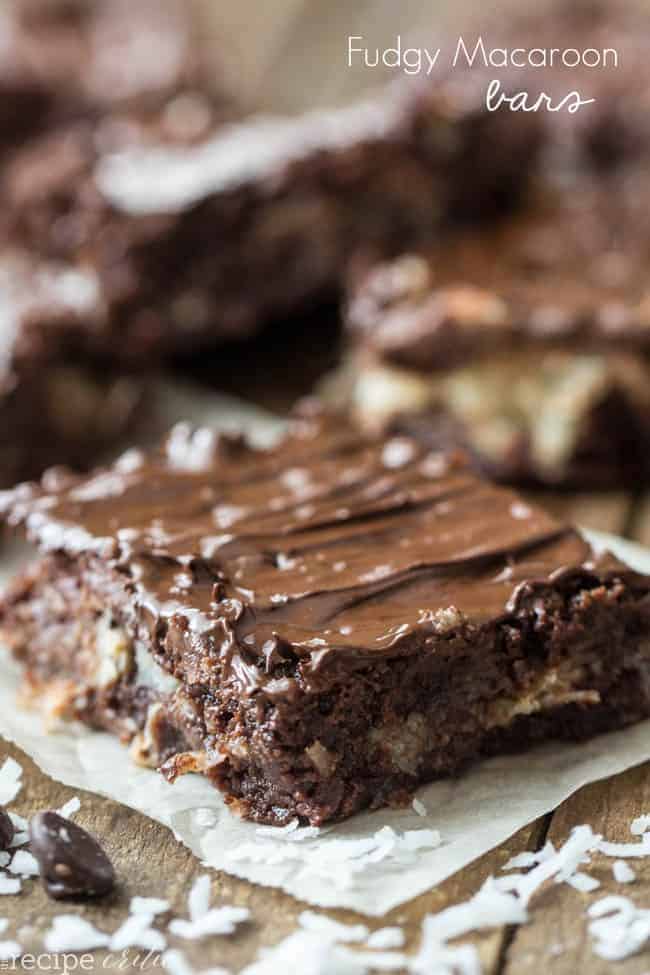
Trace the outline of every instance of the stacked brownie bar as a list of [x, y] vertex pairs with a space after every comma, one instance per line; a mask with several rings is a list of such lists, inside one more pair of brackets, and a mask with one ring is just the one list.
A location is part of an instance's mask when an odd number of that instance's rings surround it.
[[266, 451], [204, 429], [175, 428], [161, 450], [147, 455], [135, 450], [86, 478], [49, 474], [40, 487], [24, 485], [4, 495], [2, 503], [12, 525], [23, 524], [42, 555], [5, 596], [1, 611], [2, 635], [24, 665], [27, 682], [40, 706], [130, 739], [135, 759], [159, 767], [171, 780], [188, 771], [203, 773], [224, 792], [233, 809], [259, 821], [282, 824], [295, 816], [315, 824], [408, 798], [419, 783], [456, 771], [472, 759], [551, 737], [584, 737], [650, 715], [650, 582], [608, 554], [597, 554], [579, 534], [507, 491], [480, 480], [458, 457], [430, 451], [412, 437], [359, 440], [348, 427], [305, 414], [280, 444]]
[[[0, 69], [0, 299], [6, 319], [0, 333], [0, 486], [36, 475], [55, 462], [86, 468], [128, 432], [143, 400], [143, 388], [160, 355], [144, 360], [115, 353], [121, 342], [115, 330], [110, 298], [92, 263], [77, 254], [56, 252], [15, 231], [13, 213], [37, 200], [44, 202], [61, 187], [77, 198], [84, 214], [91, 206], [80, 179], [101, 145], [117, 148], [163, 137], [171, 142], [187, 144], [205, 132], [225, 111], [225, 99], [215, 88], [186, 6], [176, 0], [145, 0], [134, 5], [120, 0], [20, 0], [2, 7]], [[64, 233], [49, 210], [47, 227], [33, 227], [37, 236]]]
[[[78, 126], [17, 156], [7, 176], [9, 234], [48, 258], [90, 264], [100, 280], [121, 343], [137, 356], [138, 349], [188, 353], [230, 338], [251, 334], [272, 318], [293, 313], [339, 291], [350, 263], [359, 254], [390, 255], [409, 243], [428, 240], [444, 223], [501, 209], [524, 187], [538, 142], [536, 119], [516, 119], [508, 112], [489, 114], [481, 91], [469, 86], [460, 92], [420, 85], [398, 85], [380, 93], [374, 100], [330, 112], [319, 112], [296, 118], [256, 118], [220, 127], [192, 146], [147, 143], [120, 148], [88, 137]], [[66, 159], [59, 176], [48, 161]]]
[[433, 248], [375, 268], [353, 291], [347, 313], [352, 348], [348, 368], [352, 406], [362, 424], [375, 427], [393, 423], [418, 432], [436, 445], [464, 444], [482, 468], [501, 479], [568, 485], [639, 484], [650, 479], [650, 294], [647, 271], [650, 264], [647, 176], [637, 168], [588, 181], [587, 177], [560, 191], [551, 189], [526, 211], [480, 232], [460, 232]]

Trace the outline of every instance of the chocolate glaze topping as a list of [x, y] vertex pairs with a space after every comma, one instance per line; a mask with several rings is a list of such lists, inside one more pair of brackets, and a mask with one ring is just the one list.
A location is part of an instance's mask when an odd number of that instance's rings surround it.
[[[255, 674], [285, 649], [316, 669], [336, 650], [336, 658], [413, 652], [426, 636], [459, 625], [477, 625], [512, 612], [533, 581], [540, 585], [564, 572], [586, 575], [593, 569], [594, 552], [578, 534], [507, 491], [480, 480], [465, 465], [464, 458], [431, 453], [409, 437], [363, 442], [345, 428], [307, 418], [296, 422], [290, 435], [271, 450], [254, 449], [243, 441], [180, 425], [173, 430], [164, 448], [148, 456], [130, 450], [113, 466], [84, 479], [50, 471], [41, 488], [25, 485], [3, 495], [2, 502], [12, 523], [26, 522], [29, 534], [42, 548], [110, 566], [122, 574], [143, 619], [151, 625], [172, 617], [201, 642], [211, 642], [244, 685], [252, 677], [245, 661], [254, 662]], [[597, 566], [619, 573], [624, 567], [606, 555]]]

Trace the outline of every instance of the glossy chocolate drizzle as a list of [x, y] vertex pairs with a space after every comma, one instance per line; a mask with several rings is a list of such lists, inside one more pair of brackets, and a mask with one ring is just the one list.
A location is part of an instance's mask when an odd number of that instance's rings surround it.
[[[209, 633], [232, 665], [254, 660], [262, 672], [281, 647], [309, 660], [314, 667], [333, 652], [356, 655], [409, 653], [429, 635], [459, 624], [479, 625], [514, 611], [522, 590], [557, 579], [558, 573], [626, 568], [608, 555], [598, 560], [583, 537], [511, 492], [483, 481], [467, 468], [462, 457], [433, 453], [407, 436], [365, 441], [341, 424], [309, 418], [299, 419], [281, 443], [269, 450], [255, 449], [239, 439], [181, 425], [173, 430], [164, 447], [149, 455], [130, 450], [111, 467], [83, 479], [51, 472], [40, 487], [24, 486], [5, 494], [4, 505], [12, 522], [26, 522], [29, 535], [42, 549], [100, 561], [123, 573], [141, 615], [155, 619], [176, 617], [200, 640]], [[245, 665], [238, 679], [249, 681]]]

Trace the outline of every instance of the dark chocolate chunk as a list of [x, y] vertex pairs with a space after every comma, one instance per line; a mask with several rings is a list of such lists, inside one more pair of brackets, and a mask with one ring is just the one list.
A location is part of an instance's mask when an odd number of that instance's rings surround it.
[[32, 820], [30, 826], [30, 848], [39, 865], [44, 885], [49, 896], [58, 899], [73, 897], [97, 897], [109, 893], [115, 885], [115, 874], [112, 864], [96, 839], [79, 826], [52, 811], [38, 813]]
[[7, 812], [0, 806], [0, 850], [7, 850], [9, 847], [14, 836], [14, 826]]

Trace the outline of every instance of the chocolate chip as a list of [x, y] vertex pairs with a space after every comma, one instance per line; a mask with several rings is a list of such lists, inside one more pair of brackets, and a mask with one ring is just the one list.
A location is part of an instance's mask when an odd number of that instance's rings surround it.
[[0, 806], [0, 850], [5, 850], [9, 849], [12, 840], [14, 836], [14, 826], [7, 812]]
[[56, 899], [72, 897], [96, 897], [109, 893], [115, 884], [115, 874], [112, 864], [98, 842], [82, 828], [53, 811], [38, 813], [30, 822], [30, 849], [38, 862], [43, 883], [49, 896]]

